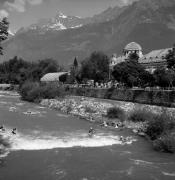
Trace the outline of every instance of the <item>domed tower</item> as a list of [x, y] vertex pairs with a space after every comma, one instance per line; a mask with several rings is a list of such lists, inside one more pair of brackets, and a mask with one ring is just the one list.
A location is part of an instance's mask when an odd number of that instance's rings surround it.
[[139, 44], [135, 42], [130, 42], [132, 43], [127, 44], [124, 49], [123, 52], [125, 57], [128, 58], [128, 56], [132, 53], [136, 53], [139, 57], [139, 58], [143, 57], [142, 48]]

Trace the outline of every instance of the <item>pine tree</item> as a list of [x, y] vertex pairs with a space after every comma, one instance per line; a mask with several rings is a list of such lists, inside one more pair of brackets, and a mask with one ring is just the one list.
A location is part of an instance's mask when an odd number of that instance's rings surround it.
[[78, 62], [76, 57], [75, 57], [73, 65], [75, 69], [78, 67]]
[[7, 18], [3, 18], [2, 21], [0, 21], [0, 55], [3, 55], [3, 49], [1, 45], [1, 42], [7, 39], [8, 38], [8, 34], [9, 22], [8, 23]]

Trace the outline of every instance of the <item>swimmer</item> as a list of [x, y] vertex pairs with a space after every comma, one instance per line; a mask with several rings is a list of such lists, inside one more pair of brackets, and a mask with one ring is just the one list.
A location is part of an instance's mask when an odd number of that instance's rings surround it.
[[0, 128], [1, 131], [5, 131], [5, 129], [3, 125], [1, 125]]
[[90, 126], [89, 133], [88, 132], [89, 136], [92, 136], [95, 132], [95, 130], [91, 127]]
[[14, 135], [16, 135], [16, 132], [17, 128], [13, 128], [12, 133]]
[[126, 138], [125, 138], [122, 136], [120, 136], [120, 141], [125, 142], [127, 141]]

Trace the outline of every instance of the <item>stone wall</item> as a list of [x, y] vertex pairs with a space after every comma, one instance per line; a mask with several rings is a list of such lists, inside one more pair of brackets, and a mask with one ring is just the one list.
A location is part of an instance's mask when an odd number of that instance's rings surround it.
[[151, 91], [141, 90], [121, 89], [117, 89], [113, 88], [109, 89], [102, 89], [84, 88], [68, 88], [67, 90], [68, 94], [82, 96], [92, 97], [99, 98], [116, 100], [123, 101], [128, 101], [133, 102], [146, 104], [157, 105], [172, 107], [175, 107], [175, 91], [165, 91], [159, 90]]

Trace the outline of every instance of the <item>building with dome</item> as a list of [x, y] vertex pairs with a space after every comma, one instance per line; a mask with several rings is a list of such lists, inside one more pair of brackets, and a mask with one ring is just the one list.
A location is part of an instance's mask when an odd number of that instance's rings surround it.
[[123, 50], [123, 54], [127, 59], [131, 53], [136, 53], [139, 57], [139, 58], [143, 57], [142, 48], [139, 44], [135, 42], [130, 42], [132, 43], [127, 44]]
[[113, 54], [111, 58], [110, 59], [110, 69], [114, 69], [113, 68], [115, 65], [120, 63], [126, 61], [131, 53], [135, 53], [140, 57], [138, 58], [142, 58], [143, 57], [142, 48], [139, 44], [135, 42], [132, 42], [128, 44], [124, 47], [123, 52], [121, 56], [117, 57], [116, 54]]
[[109, 67], [111, 71], [113, 70], [114, 66], [122, 62], [126, 61], [131, 53], [136, 53], [139, 57], [138, 63], [139, 63], [144, 66], [146, 70], [152, 73], [156, 70], [155, 69], [162, 67], [166, 68], [167, 67], [167, 63], [165, 58], [168, 53], [172, 48], [161, 49], [159, 50], [154, 50], [145, 55], [144, 56], [142, 52], [142, 48], [138, 43], [134, 42], [131, 42], [124, 47], [122, 55], [117, 57], [117, 55], [115, 54], [113, 54], [110, 60], [110, 67]]

